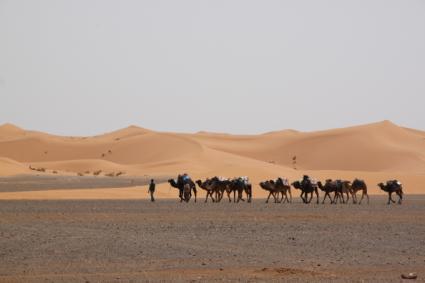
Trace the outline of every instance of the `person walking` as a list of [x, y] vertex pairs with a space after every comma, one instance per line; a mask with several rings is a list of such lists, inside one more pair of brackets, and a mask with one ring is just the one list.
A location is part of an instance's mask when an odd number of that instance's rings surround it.
[[151, 198], [151, 202], [154, 202], [155, 201], [154, 197], [155, 189], [156, 184], [155, 186], [154, 178], [153, 180], [152, 178], [149, 186], [148, 194], [149, 193]]

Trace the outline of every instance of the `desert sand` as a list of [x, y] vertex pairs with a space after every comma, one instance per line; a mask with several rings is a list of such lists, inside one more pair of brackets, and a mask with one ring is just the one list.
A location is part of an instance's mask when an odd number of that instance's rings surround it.
[[[356, 177], [365, 179], [369, 187], [370, 194], [380, 194], [376, 184], [384, 180], [397, 178], [403, 183], [406, 194], [425, 194], [425, 132], [401, 127], [388, 121], [376, 123], [346, 128], [314, 132], [300, 132], [293, 130], [287, 130], [255, 135], [235, 135], [201, 132], [193, 134], [170, 133], [158, 132], [134, 126], [101, 135], [90, 137], [63, 137], [35, 131], [25, 130], [11, 124], [0, 125], [0, 176], [33, 175], [52, 175], [54, 171], [57, 176], [66, 176], [79, 174], [92, 176], [93, 172], [100, 171], [99, 175], [122, 172], [123, 176], [175, 176], [180, 173], [187, 172], [194, 178], [203, 178], [217, 175], [226, 177], [249, 176], [254, 186], [254, 198], [267, 196], [257, 185], [260, 181], [281, 176], [293, 180], [301, 178], [303, 174], [308, 174], [317, 179], [335, 178], [352, 179]], [[89, 192], [82, 190], [77, 192], [58, 187], [57, 191], [50, 190], [43, 192], [0, 192], [0, 199], [36, 199], [45, 198], [60, 199], [133, 198], [147, 198], [146, 194], [139, 195], [133, 193], [147, 190], [143, 188], [126, 190], [109, 188], [98, 188]], [[177, 193], [166, 184], [159, 184], [158, 189], [158, 198], [175, 198]], [[29, 165], [33, 168], [44, 168], [45, 172], [30, 170]], [[296, 163], [292, 160], [296, 155]]]

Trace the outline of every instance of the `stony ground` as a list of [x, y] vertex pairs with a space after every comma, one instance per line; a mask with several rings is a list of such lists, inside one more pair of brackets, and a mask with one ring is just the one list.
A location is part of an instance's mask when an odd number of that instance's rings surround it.
[[17, 175], [19, 176], [7, 177], [0, 177], [0, 192], [42, 191], [48, 190], [67, 189], [73, 189], [112, 188], [140, 186], [149, 184], [151, 178], [155, 178], [156, 183], [158, 184], [166, 182], [170, 177], [166, 176], [147, 176], [143, 177], [129, 176], [112, 177], [96, 176], [74, 176], [52, 175]]
[[418, 282], [425, 279], [425, 196], [408, 196], [405, 204], [387, 206], [384, 197], [372, 197], [370, 205], [305, 205], [298, 202], [291, 204], [265, 204], [263, 200], [256, 200], [253, 204], [199, 203], [182, 204], [172, 200], [162, 200], [155, 203], [144, 201], [0, 201], [0, 282], [119, 282], [240, 281], [341, 282], [401, 282], [400, 274], [414, 271], [419, 275]]

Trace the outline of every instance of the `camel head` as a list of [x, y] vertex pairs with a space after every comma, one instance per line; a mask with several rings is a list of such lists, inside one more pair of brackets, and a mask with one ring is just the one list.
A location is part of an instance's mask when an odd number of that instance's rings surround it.
[[268, 187], [267, 182], [260, 182], [259, 184], [262, 189], [267, 190], [268, 190]]
[[205, 184], [206, 183], [201, 181], [203, 180], [196, 180], [195, 182], [199, 187], [203, 188]]
[[386, 191], [387, 189], [385, 184], [381, 182], [381, 183], [376, 184], [378, 185], [378, 188], [379, 186], [381, 190]]
[[291, 184], [294, 188], [299, 189], [301, 189], [301, 182], [300, 181], [296, 181]]
[[169, 179], [168, 182], [172, 187], [176, 187], [177, 189], [178, 185], [177, 183], [176, 180], [172, 179]]

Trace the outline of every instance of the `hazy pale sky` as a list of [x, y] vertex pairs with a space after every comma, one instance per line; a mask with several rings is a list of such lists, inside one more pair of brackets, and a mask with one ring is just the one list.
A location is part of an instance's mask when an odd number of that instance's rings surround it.
[[87, 135], [101, 133], [134, 124], [157, 130], [186, 132], [207, 131], [238, 133], [257, 133], [288, 128], [311, 130], [341, 127], [387, 119], [404, 126], [425, 130], [425, 0], [337, 0], [251, 1], [247, 0], [181, 1], [106, 1], [72, 0], [66, 1], [0, 0], [0, 123], [10, 122], [26, 128], [68, 135]]

